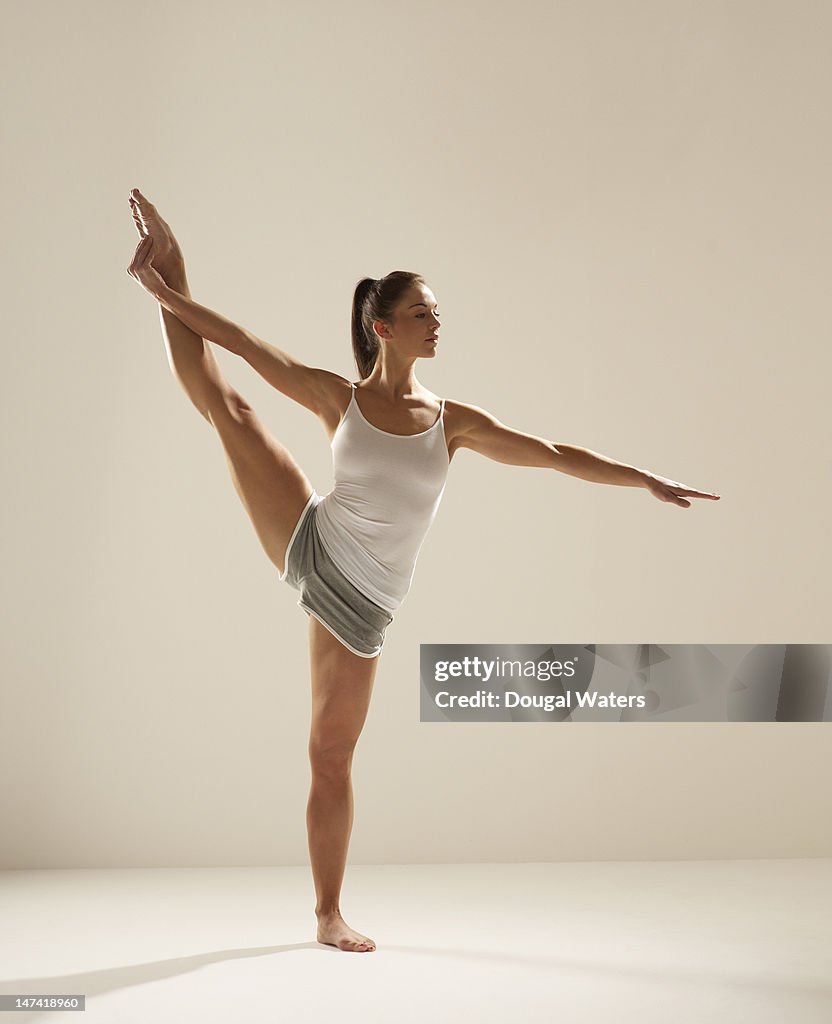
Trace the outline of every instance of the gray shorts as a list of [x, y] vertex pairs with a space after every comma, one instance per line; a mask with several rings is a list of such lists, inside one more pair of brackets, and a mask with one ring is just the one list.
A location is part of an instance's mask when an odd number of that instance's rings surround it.
[[392, 615], [365, 596], [337, 568], [324, 548], [316, 526], [316, 509], [323, 498], [313, 491], [294, 529], [287, 548], [285, 571], [278, 577], [300, 592], [298, 606], [317, 619], [351, 651], [360, 656], [369, 658], [378, 656], [382, 649], [386, 629], [392, 620]]

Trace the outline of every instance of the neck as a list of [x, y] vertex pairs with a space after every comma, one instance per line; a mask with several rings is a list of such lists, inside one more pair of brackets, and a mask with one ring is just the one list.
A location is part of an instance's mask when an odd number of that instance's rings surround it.
[[415, 359], [397, 362], [395, 359], [385, 358], [383, 349], [378, 358], [371, 373], [364, 381], [364, 386], [369, 387], [378, 392], [392, 402], [411, 396], [421, 387], [415, 375]]

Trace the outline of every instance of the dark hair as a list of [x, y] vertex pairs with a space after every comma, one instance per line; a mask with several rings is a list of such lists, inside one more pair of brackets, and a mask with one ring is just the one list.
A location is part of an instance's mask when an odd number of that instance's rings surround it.
[[364, 278], [359, 281], [354, 292], [351, 325], [353, 351], [360, 379], [364, 379], [371, 374], [381, 347], [372, 325], [377, 320], [389, 322], [395, 307], [409, 287], [416, 283], [425, 284], [424, 278], [416, 273], [404, 271], [394, 271], [380, 279]]

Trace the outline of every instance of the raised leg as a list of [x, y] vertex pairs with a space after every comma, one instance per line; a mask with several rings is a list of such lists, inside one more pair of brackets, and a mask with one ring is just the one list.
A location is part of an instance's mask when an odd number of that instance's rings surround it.
[[307, 823], [311, 864], [316, 894], [317, 940], [347, 951], [375, 951], [375, 942], [346, 925], [341, 913], [340, 898], [354, 813], [351, 771], [354, 749], [366, 718], [379, 659], [360, 657], [351, 652], [310, 614], [310, 657], [312, 673], [312, 716], [309, 749], [312, 777], [307, 812]]
[[[312, 485], [289, 451], [272, 436], [243, 397], [223, 376], [209, 344], [179, 321], [171, 312], [160, 305], [162, 329], [172, 371], [197, 409], [216, 430], [223, 446], [232, 480], [265, 552], [281, 573], [285, 571], [285, 556], [288, 542], [300, 516], [313, 491]], [[169, 227], [152, 204], [135, 188], [129, 197], [133, 218], [140, 235], [151, 234], [154, 240], [154, 265], [170, 287], [189, 295], [182, 252]]]
[[[195, 406], [207, 421], [213, 425], [211, 409], [222, 394], [229, 398], [232, 389], [223, 375], [209, 344], [178, 320], [173, 313], [159, 305], [161, 323], [169, 364], [173, 373]], [[168, 286], [191, 298], [183, 263], [181, 270], [162, 274]]]
[[[195, 406], [210, 424], [210, 407], [219, 392], [230, 389], [219, 367], [209, 344], [180, 321], [170, 311], [159, 305], [161, 324], [169, 362], [172, 371]], [[182, 251], [169, 226], [161, 217], [153, 204], [142, 195], [137, 188], [130, 192], [129, 203], [136, 228], [141, 237], [151, 233], [154, 241], [154, 265], [170, 287], [191, 298]]]

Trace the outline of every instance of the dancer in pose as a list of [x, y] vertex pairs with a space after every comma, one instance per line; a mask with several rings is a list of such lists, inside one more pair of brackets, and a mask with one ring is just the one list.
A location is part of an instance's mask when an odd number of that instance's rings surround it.
[[[340, 896], [353, 820], [351, 769], [354, 749], [365, 720], [386, 630], [410, 586], [418, 553], [440, 503], [451, 459], [458, 448], [467, 448], [503, 464], [554, 469], [588, 481], [644, 488], [657, 499], [688, 509], [691, 498], [719, 499], [719, 494], [703, 492], [579, 447], [557, 443], [510, 428], [480, 407], [438, 398], [416, 379], [416, 360], [436, 356], [440, 326], [436, 298], [419, 274], [396, 270], [379, 281], [364, 277], [355, 288], [352, 313], [352, 346], [360, 380], [354, 383], [333, 372], [309, 366], [191, 299], [181, 250], [167, 223], [137, 188], [128, 199], [140, 238], [127, 272], [158, 302], [169, 364], [193, 404], [215, 430], [224, 449], [233, 482], [265, 552], [283, 579], [299, 592], [298, 604], [308, 615], [312, 697], [309, 751], [312, 773], [307, 815], [310, 856], [316, 894], [317, 940], [348, 951], [373, 951], [376, 943], [348, 926], [341, 915]], [[332, 444], [335, 487], [321, 497], [286, 447], [270, 434], [244, 397], [225, 379], [207, 342], [212, 342], [243, 358], [271, 385], [318, 416]]]

